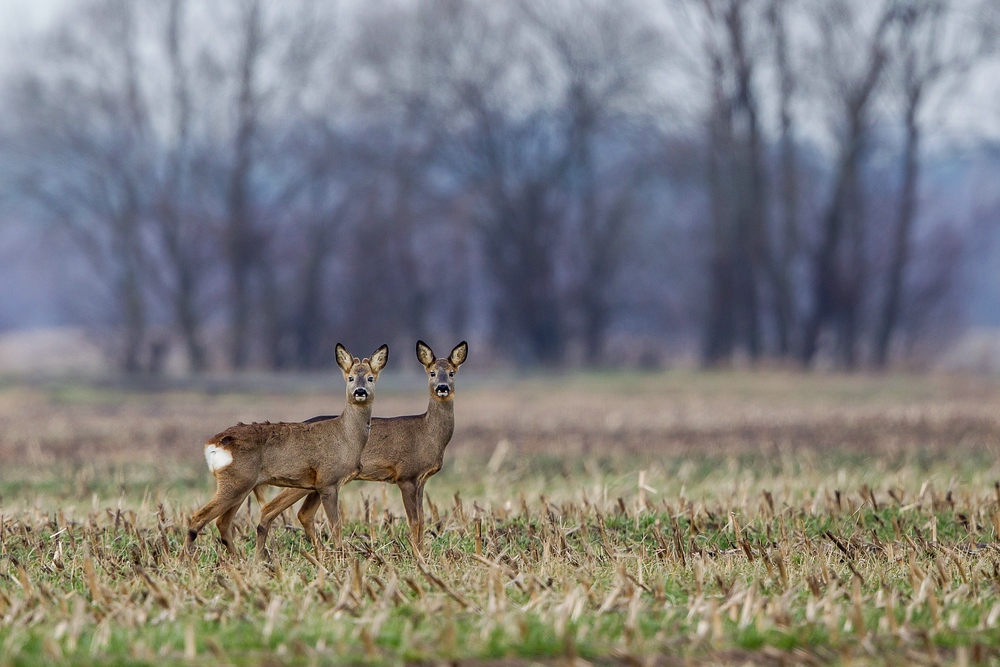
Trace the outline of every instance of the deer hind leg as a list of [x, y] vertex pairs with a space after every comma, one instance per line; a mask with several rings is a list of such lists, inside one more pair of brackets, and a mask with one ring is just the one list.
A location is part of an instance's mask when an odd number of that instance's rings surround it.
[[231, 556], [235, 557], [237, 554], [232, 536], [234, 519], [238, 511], [242, 505], [242, 500], [224, 512], [216, 519], [216, 525], [219, 531], [221, 541]]
[[421, 551], [421, 543], [422, 531], [420, 528], [420, 513], [418, 501], [418, 484], [411, 480], [397, 482], [402, 498], [410, 531], [411, 540], [413, 547], [417, 552]]
[[186, 540], [185, 549], [190, 550], [192, 545], [198, 534], [207, 524], [232, 508], [238, 507], [253, 488], [253, 483], [245, 484], [225, 483], [220, 481], [213, 499], [191, 517], [189, 528]]
[[311, 492], [307, 489], [287, 488], [261, 508], [261, 518], [256, 530], [256, 556], [259, 560], [265, 556], [266, 548], [266, 540], [272, 523], [277, 516], [304, 496]]
[[306, 498], [298, 511], [297, 516], [307, 537], [312, 545], [317, 556], [320, 556], [321, 545], [316, 535], [315, 528], [315, 515], [321, 504], [321, 497], [318, 492], [311, 492]]

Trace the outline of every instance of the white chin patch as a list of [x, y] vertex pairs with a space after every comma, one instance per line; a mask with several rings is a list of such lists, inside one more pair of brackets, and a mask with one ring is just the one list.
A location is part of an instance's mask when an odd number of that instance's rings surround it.
[[213, 473], [227, 466], [232, 462], [233, 458], [230, 452], [213, 444], [205, 446], [205, 455], [209, 470]]

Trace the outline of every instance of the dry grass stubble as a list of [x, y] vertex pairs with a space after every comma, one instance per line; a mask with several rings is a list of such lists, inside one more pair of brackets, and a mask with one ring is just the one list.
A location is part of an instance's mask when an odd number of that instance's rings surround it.
[[[315, 664], [437, 659], [672, 661], [776, 663], [883, 662], [882, 656], [909, 663], [996, 661], [1000, 655], [1000, 500], [995, 386], [961, 379], [800, 378], [786, 375], [670, 374], [662, 376], [583, 376], [529, 382], [523, 390], [480, 383], [459, 396], [457, 433], [444, 470], [428, 484], [430, 526], [424, 560], [411, 555], [397, 491], [384, 485], [351, 484], [343, 496], [346, 548], [315, 562], [297, 528], [274, 530], [270, 568], [245, 559], [230, 563], [209, 535], [201, 537], [195, 560], [179, 557], [186, 518], [213, 490], [199, 450], [204, 438], [238, 419], [299, 419], [329, 411], [330, 400], [320, 395], [128, 395], [111, 391], [13, 389], [0, 396], [0, 514], [0, 664], [172, 662]], [[419, 411], [408, 395], [380, 394], [378, 413]], [[237, 532], [246, 554], [252, 553], [251, 524], [245, 513]], [[628, 387], [632, 401], [608, 400], [608, 385], [616, 397]]]

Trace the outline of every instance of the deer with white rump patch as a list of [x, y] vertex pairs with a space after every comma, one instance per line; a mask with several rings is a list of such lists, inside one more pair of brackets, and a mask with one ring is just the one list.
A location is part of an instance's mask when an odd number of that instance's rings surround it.
[[[422, 341], [416, 343], [416, 356], [427, 372], [430, 397], [427, 411], [419, 415], [372, 419], [371, 434], [361, 456], [361, 471], [356, 479], [396, 484], [400, 489], [414, 548], [420, 551], [424, 527], [423, 494], [426, 481], [441, 469], [445, 449], [450, 442], [454, 429], [455, 374], [467, 358], [468, 344], [464, 341], [454, 348], [447, 358], [436, 358], [431, 348]], [[288, 488], [263, 507], [257, 533], [259, 548], [275, 517], [303, 497], [307, 497], [297, 515], [309, 540], [316, 545], [314, 518], [320, 502], [320, 496], [303, 489]], [[313, 417], [305, 423], [322, 423], [332, 417]]]
[[[270, 423], [238, 424], [212, 437], [205, 445], [206, 461], [217, 481], [217, 489], [214, 498], [191, 517], [186, 543], [188, 550], [204, 525], [215, 519], [223, 543], [231, 555], [236, 555], [231, 535], [233, 519], [243, 500], [259, 485], [267, 484], [314, 491], [322, 502], [332, 527], [336, 546], [340, 546], [340, 524], [338, 510], [338, 496], [341, 486], [357, 476], [361, 470], [361, 454], [369, 436], [375, 383], [388, 358], [388, 346], [382, 345], [370, 358], [358, 359], [339, 343], [336, 348], [336, 361], [343, 373], [347, 386], [347, 405], [340, 416], [313, 423]], [[263, 543], [258, 536], [258, 556]]]

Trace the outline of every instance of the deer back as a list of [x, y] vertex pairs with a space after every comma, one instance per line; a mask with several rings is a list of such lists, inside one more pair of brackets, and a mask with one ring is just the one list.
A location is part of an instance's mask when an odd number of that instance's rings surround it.
[[355, 474], [359, 466], [361, 452], [367, 442], [371, 407], [348, 407], [345, 417], [338, 417], [311, 424], [295, 423], [260, 423], [236, 425], [216, 435], [206, 443], [206, 457], [216, 477], [254, 478], [256, 482], [308, 488]]

